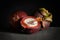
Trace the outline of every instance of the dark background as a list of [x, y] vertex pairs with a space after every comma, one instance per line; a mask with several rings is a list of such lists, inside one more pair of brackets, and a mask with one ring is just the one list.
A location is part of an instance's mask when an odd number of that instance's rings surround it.
[[[26, 1], [21, 0], [23, 1], [17, 1], [13, 0], [15, 1], [7, 0], [8, 1], [4, 0], [6, 1], [3, 0], [1, 1], [0, 2], [0, 40], [60, 40], [60, 17], [59, 19], [60, 15], [60, 5], [58, 0], [54, 1], [56, 0], [44, 0], [46, 1], [40, 0], [41, 1], [37, 0], [36, 1], [34, 0], [30, 1], [32, 0], [29, 1], [29, 0], [28, 1], [24, 0]], [[49, 10], [53, 15], [53, 22], [51, 24], [50, 28], [47, 30], [39, 31], [39, 32], [34, 34], [28, 35], [17, 33], [10, 33], [10, 27], [8, 21], [9, 16], [14, 12], [18, 10], [23, 10], [27, 12], [29, 16], [30, 15], [33, 15], [35, 11], [37, 11], [38, 8], [40, 8], [43, 7]]]
[[51, 0], [47, 0], [43, 1], [43, 0], [38, 1], [40, 0], [36, 0], [28, 1], [30, 0], [26, 1], [27, 0], [23, 1], [10, 1], [12, 0], [5, 1], [1, 0], [3, 1], [0, 1], [0, 11], [1, 9], [0, 14], [1, 15], [0, 18], [1, 21], [0, 22], [1, 24], [0, 29], [8, 30], [7, 29], [9, 30], [9, 26], [8, 21], [9, 16], [14, 12], [18, 10], [23, 10], [27, 12], [29, 16], [30, 15], [33, 15], [35, 11], [37, 11], [38, 8], [42, 8], [43, 7], [50, 11], [53, 15], [53, 22], [52, 22], [50, 27], [60, 27], [59, 23], [60, 25], [59, 21], [60, 23], [60, 17], [59, 19], [60, 13], [60, 12], [59, 8], [60, 10], [59, 1]]

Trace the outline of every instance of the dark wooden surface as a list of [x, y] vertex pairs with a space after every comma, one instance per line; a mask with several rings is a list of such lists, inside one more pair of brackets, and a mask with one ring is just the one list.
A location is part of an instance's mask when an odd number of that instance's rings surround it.
[[39, 32], [32, 34], [23, 34], [17, 33], [5, 32], [0, 32], [0, 40], [60, 40], [60, 28], [58, 27], [51, 27], [47, 30], [39, 31]]

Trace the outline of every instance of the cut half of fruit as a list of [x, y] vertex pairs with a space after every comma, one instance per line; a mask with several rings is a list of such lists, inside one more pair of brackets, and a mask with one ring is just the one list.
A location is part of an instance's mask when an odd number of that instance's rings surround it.
[[21, 24], [24, 28], [33, 29], [39, 29], [41, 25], [40, 24], [34, 17], [30, 16], [23, 18], [20, 23], [21, 23]]

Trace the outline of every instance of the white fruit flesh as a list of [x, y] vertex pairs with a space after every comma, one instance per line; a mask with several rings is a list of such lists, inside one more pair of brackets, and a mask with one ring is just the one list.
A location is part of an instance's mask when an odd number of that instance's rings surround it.
[[24, 23], [28, 25], [30, 27], [34, 27], [38, 25], [38, 22], [33, 18], [28, 18], [24, 20]]

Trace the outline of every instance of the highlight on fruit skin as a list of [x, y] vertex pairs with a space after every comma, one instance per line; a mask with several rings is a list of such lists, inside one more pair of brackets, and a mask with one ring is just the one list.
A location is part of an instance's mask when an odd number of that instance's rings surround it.
[[22, 18], [27, 16], [26, 12], [24, 11], [19, 11], [12, 13], [10, 17], [9, 18], [9, 22], [12, 26], [16, 26], [18, 24], [16, 24], [18, 20]]
[[21, 11], [17, 12], [17, 13], [20, 18], [23, 18], [29, 15], [26, 14], [28, 13], [24, 11]]

